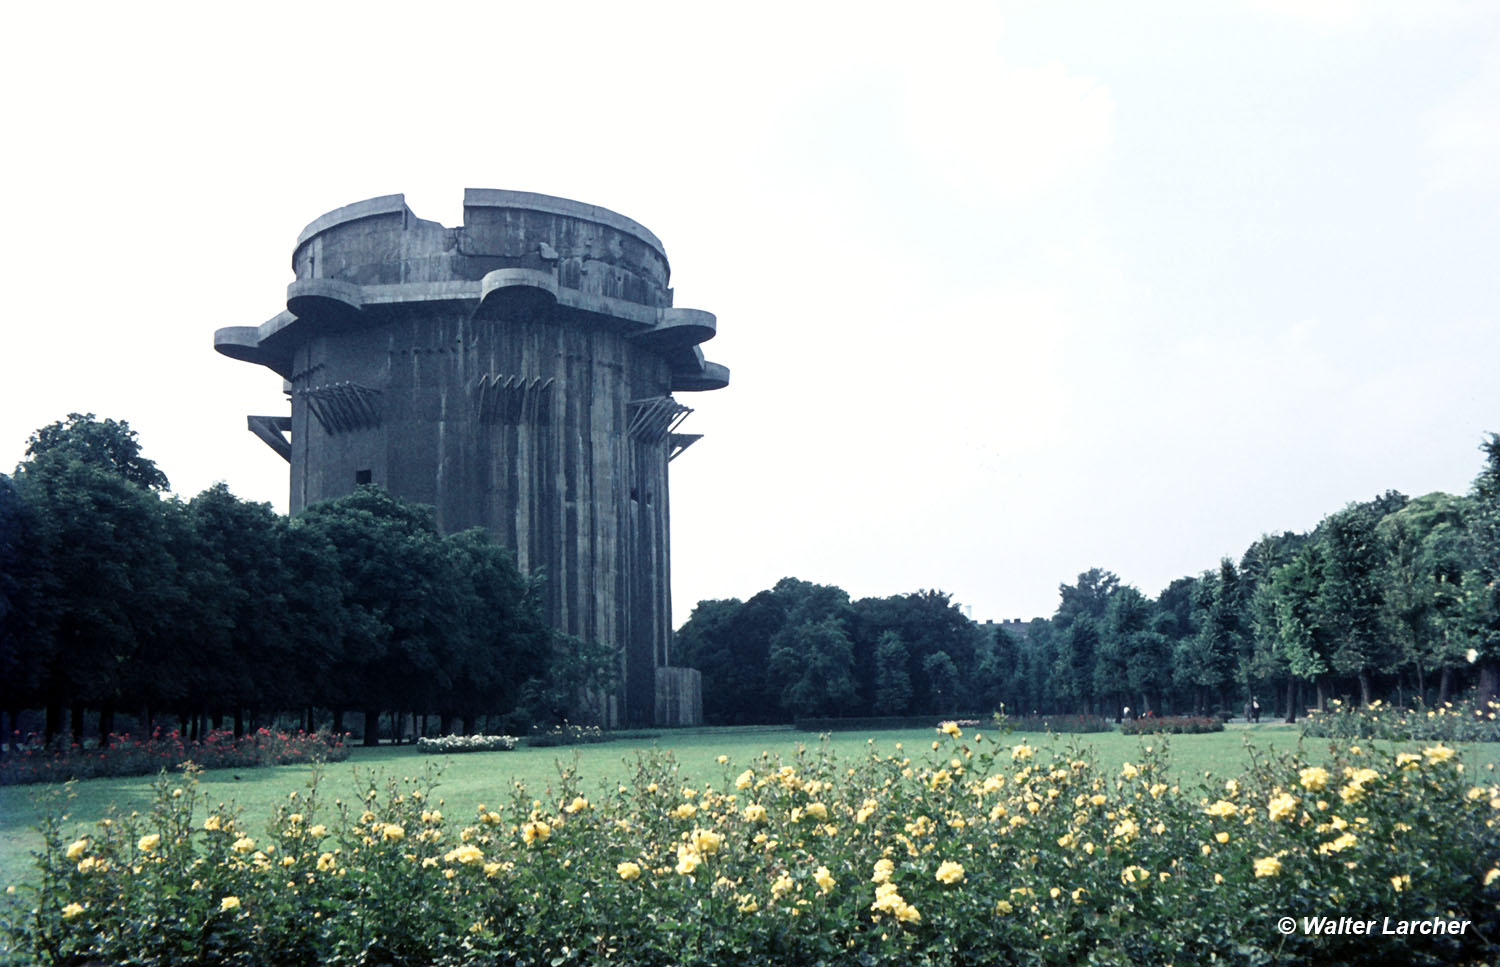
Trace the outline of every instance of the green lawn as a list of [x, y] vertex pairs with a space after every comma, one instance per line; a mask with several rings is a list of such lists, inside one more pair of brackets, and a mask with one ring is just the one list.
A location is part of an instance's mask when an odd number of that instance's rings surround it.
[[[418, 776], [430, 763], [441, 770], [437, 792], [452, 815], [469, 814], [479, 802], [499, 803], [518, 780], [539, 792], [557, 779], [559, 766], [576, 764], [586, 788], [600, 789], [628, 778], [636, 755], [655, 746], [672, 750], [685, 782], [722, 787], [759, 754], [791, 755], [799, 744], [817, 747], [820, 737], [784, 728], [686, 730], [666, 732], [654, 741], [619, 740], [593, 745], [426, 757], [411, 747], [356, 748], [350, 760], [322, 767], [324, 802], [353, 794], [360, 776], [374, 771], [384, 777]], [[1298, 729], [1279, 724], [1232, 725], [1223, 733], [1171, 737], [1166, 739], [1177, 780], [1186, 784], [1208, 773], [1220, 778], [1238, 774], [1248, 761], [1249, 745], [1262, 752], [1293, 751], [1301, 738]], [[210, 801], [238, 804], [253, 827], [292, 791], [305, 788], [313, 770], [306, 765], [208, 772], [200, 782]], [[35, 827], [44, 807], [38, 800], [60, 792], [59, 786], [0, 787], [0, 882], [11, 885], [28, 877], [31, 852], [39, 843]], [[115, 808], [123, 812], [148, 808], [153, 777], [89, 780], [74, 784], [68, 805], [69, 828], [91, 824]], [[1101, 768], [1113, 773], [1125, 761], [1139, 756], [1142, 746], [1162, 744], [1162, 737], [1135, 737], [1111, 733], [1051, 737], [1017, 733], [1000, 739], [1007, 744], [1077, 744], [1092, 748]], [[926, 752], [936, 735], [932, 730], [835, 734], [827, 741], [840, 757], [863, 755], [869, 746], [888, 754], [898, 743], [915, 758]], [[1500, 758], [1500, 742], [1463, 745], [1464, 757], [1472, 770], [1494, 769]], [[1329, 741], [1303, 740], [1303, 754], [1317, 761], [1328, 755]]]

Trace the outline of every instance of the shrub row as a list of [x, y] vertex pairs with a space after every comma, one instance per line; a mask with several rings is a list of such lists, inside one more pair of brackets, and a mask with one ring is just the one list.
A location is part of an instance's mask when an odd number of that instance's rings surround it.
[[[511, 787], [493, 804], [448, 804], [433, 794], [434, 775], [378, 783], [372, 776], [354, 802], [324, 802], [316, 785], [283, 799], [267, 822], [206, 802], [191, 777], [161, 777], [152, 809], [68, 831], [54, 814], [45, 822], [35, 874], [3, 910], [0, 945], [16, 965], [79, 963], [314, 965], [560, 965], [605, 962], [644, 967], [757, 964], [817, 965], [1144, 964], [1490, 964], [1500, 952], [1499, 783], [1463, 770], [1455, 750], [1442, 744], [1399, 756], [1349, 746], [1318, 767], [1291, 753], [1256, 756], [1237, 779], [1178, 785], [1171, 780], [1160, 740], [1118, 772], [1102, 774], [1086, 752], [987, 741], [949, 723], [930, 753], [838, 757], [827, 748], [731, 764], [712, 785], [685, 785], [670, 754], [643, 755], [630, 779], [592, 800], [569, 769], [545, 792]], [[1324, 916], [1409, 926], [1404, 932], [1321, 930]]]
[[449, 735], [440, 737], [420, 737], [417, 741], [417, 751], [426, 754], [452, 754], [468, 752], [499, 751], [510, 751], [516, 748], [518, 741], [516, 737], [504, 735]]
[[165, 733], [158, 730], [145, 740], [129, 735], [110, 735], [108, 745], [98, 748], [42, 743], [37, 736], [13, 736], [12, 750], [0, 759], [0, 785], [66, 781], [92, 778], [147, 775], [191, 761], [204, 769], [241, 768], [299, 763], [342, 761], [350, 755], [345, 736], [328, 733], [286, 732], [263, 728], [238, 738], [226, 730], [209, 732], [199, 741], [186, 741], [176, 729]]
[[539, 732], [529, 736], [525, 740], [528, 747], [548, 747], [605, 742], [613, 737], [597, 726], [583, 726], [565, 723], [544, 732]]
[[[873, 731], [912, 730], [934, 728], [943, 720], [941, 716], [929, 715], [911, 716], [835, 717], [806, 717], [793, 719], [796, 730], [822, 734], [849, 731]], [[959, 719], [963, 724], [979, 724], [980, 719]]]
[[1225, 727], [1224, 719], [1216, 716], [1149, 716], [1121, 721], [1121, 732], [1128, 735], [1149, 734], [1194, 734], [1224, 731]]
[[1027, 733], [1097, 733], [1113, 731], [1113, 725], [1110, 720], [1101, 716], [1071, 714], [1073, 715], [1039, 715], [1016, 717], [997, 717], [996, 721], [1004, 728], [1014, 732]]
[[1382, 739], [1405, 741], [1500, 741], [1500, 703], [1489, 701], [1482, 706], [1475, 701], [1447, 702], [1433, 709], [1420, 703], [1411, 708], [1376, 701], [1367, 706], [1347, 704], [1335, 698], [1324, 711], [1312, 710], [1302, 721], [1302, 731], [1305, 736], [1321, 738]]

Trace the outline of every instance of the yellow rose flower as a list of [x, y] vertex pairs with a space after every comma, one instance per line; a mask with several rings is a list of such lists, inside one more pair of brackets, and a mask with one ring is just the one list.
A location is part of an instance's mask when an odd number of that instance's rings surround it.
[[831, 891], [836, 884], [835, 880], [826, 866], [819, 866], [814, 874], [814, 879], [819, 887], [821, 893], [825, 894]]
[[1296, 811], [1300, 801], [1288, 793], [1279, 793], [1271, 798], [1268, 804], [1268, 815], [1271, 820], [1276, 821], [1292, 818], [1296, 815]]
[[1123, 884], [1129, 886], [1137, 886], [1149, 881], [1150, 877], [1150, 873], [1140, 866], [1132, 865], [1126, 867], [1122, 872], [1120, 877]]
[[754, 774], [753, 770], [747, 769], [736, 779], [735, 785], [737, 789], [742, 790], [749, 788], [754, 783]]
[[1310, 767], [1300, 770], [1299, 779], [1302, 786], [1310, 791], [1319, 791], [1326, 787], [1329, 777], [1327, 770], [1321, 767]]
[[718, 833], [708, 830], [698, 829], [693, 832], [692, 841], [694, 848], [699, 852], [705, 855], [711, 855], [717, 852], [723, 839]]
[[544, 842], [550, 837], [551, 828], [547, 823], [540, 821], [532, 821], [522, 826], [522, 834], [523, 840], [527, 845], [539, 842]]
[[227, 912], [239, 909], [241, 905], [240, 899], [236, 896], [230, 895], [221, 899], [220, 912]]
[[75, 841], [68, 846], [65, 852], [65, 858], [72, 862], [76, 860], [88, 849], [89, 841], [87, 838], [82, 838]]
[[63, 919], [71, 919], [75, 918], [83, 913], [85, 908], [79, 903], [73, 902], [64, 906], [61, 911]]
[[764, 807], [755, 803], [746, 806], [742, 814], [746, 820], [752, 822], [764, 822], [767, 818], [767, 813]]
[[157, 849], [160, 843], [161, 838], [159, 834], [152, 833], [142, 837], [138, 840], [137, 847], [141, 852], [151, 852]]
[[641, 867], [636, 863], [629, 861], [625, 861], [618, 864], [616, 868], [617, 874], [622, 880], [629, 881], [637, 879], [641, 873]]
[[947, 721], [940, 724], [940, 730], [948, 735], [956, 738], [961, 737], [962, 733], [960, 728], [955, 721]]
[[404, 827], [397, 824], [386, 824], [381, 832], [382, 839], [388, 842], [398, 842], [404, 839], [405, 835]]
[[1206, 807], [1205, 812], [1209, 815], [1218, 818], [1225, 818], [1233, 816], [1237, 813], [1238, 808], [1234, 803], [1221, 799]]
[[1122, 776], [1127, 779], [1131, 779], [1136, 778], [1139, 774], [1139, 770], [1136, 766], [1129, 762], [1124, 762], [1122, 769]]
[[948, 885], [953, 885], [963, 881], [965, 877], [965, 871], [963, 865], [950, 861], [944, 861], [938, 868], [934, 877], [941, 883]]
[[888, 858], [882, 858], [875, 863], [872, 881], [878, 884], [883, 884], [888, 882], [894, 871], [894, 862]]
[[1256, 878], [1272, 877], [1278, 875], [1282, 868], [1280, 860], [1274, 856], [1255, 859], [1253, 867]]
[[678, 846], [678, 861], [676, 865], [676, 871], [682, 875], [691, 875], [702, 864], [702, 857], [694, 848], [687, 844], [683, 844]]
[[1445, 762], [1452, 758], [1457, 754], [1455, 749], [1439, 744], [1423, 750], [1423, 754], [1430, 762], [1437, 763]]
[[478, 846], [471, 844], [466, 844], [448, 852], [444, 857], [445, 861], [450, 863], [455, 862], [466, 865], [481, 862], [484, 858], [482, 850]]

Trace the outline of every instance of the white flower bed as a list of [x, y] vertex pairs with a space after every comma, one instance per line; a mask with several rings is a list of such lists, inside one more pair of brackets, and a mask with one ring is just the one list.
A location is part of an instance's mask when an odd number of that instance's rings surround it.
[[495, 751], [509, 751], [515, 749], [518, 740], [514, 736], [498, 735], [451, 735], [435, 738], [422, 737], [417, 740], [418, 751], [427, 754], [448, 754], [468, 752]]

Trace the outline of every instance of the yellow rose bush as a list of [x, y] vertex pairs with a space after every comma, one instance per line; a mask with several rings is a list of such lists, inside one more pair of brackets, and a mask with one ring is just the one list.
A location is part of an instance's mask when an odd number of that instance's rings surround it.
[[[252, 823], [230, 805], [205, 802], [193, 776], [161, 776], [152, 808], [79, 831], [49, 818], [35, 876], [10, 899], [1, 936], [5, 963], [526, 965], [1148, 963], [1493, 963], [1500, 926], [1500, 783], [1463, 770], [1463, 751], [1437, 741], [1404, 761], [1375, 749], [1343, 750], [1315, 766], [1296, 754], [1254, 755], [1250, 770], [1230, 781], [1175, 782], [1159, 738], [1122, 769], [1099, 770], [1088, 753], [1044, 743], [1001, 744], [956, 727], [939, 731], [936, 751], [839, 759], [826, 746], [721, 765], [720, 777], [685, 782], [670, 752], [641, 757], [629, 779], [601, 792], [568, 768], [544, 791], [515, 786], [501, 799], [475, 805], [442, 801], [434, 775], [366, 783], [354, 801], [325, 802], [315, 781], [266, 818]], [[1474, 922], [1462, 935], [1381, 937], [1280, 934], [1278, 917], [1345, 916], [1417, 919], [1456, 917]]]
[[1482, 703], [1472, 700], [1445, 702], [1429, 707], [1419, 701], [1414, 709], [1377, 702], [1367, 705], [1360, 705], [1335, 699], [1324, 709], [1311, 711], [1302, 722], [1302, 734], [1307, 737], [1346, 739], [1382, 739], [1402, 741], [1500, 741], [1500, 701], [1489, 700]]

